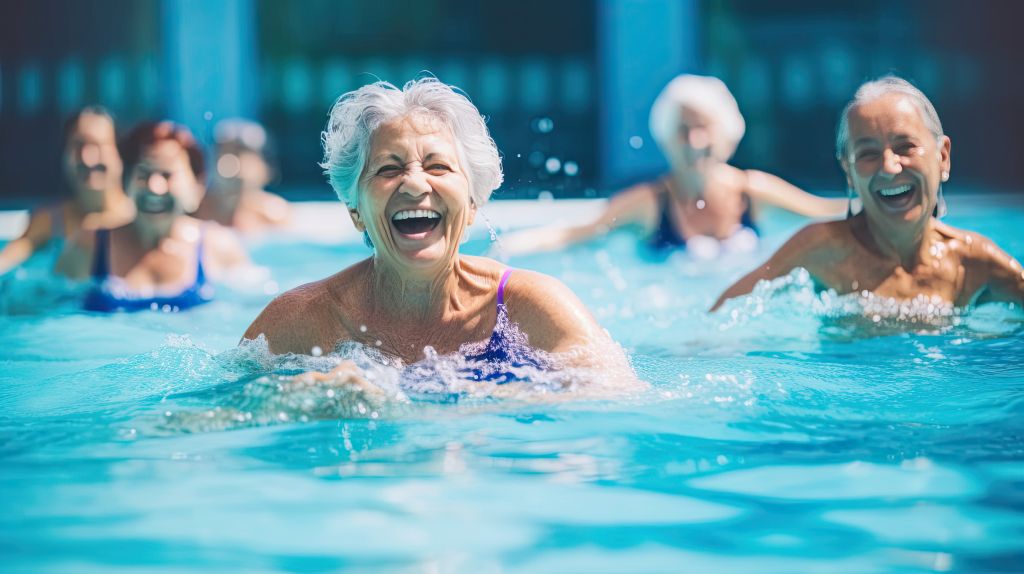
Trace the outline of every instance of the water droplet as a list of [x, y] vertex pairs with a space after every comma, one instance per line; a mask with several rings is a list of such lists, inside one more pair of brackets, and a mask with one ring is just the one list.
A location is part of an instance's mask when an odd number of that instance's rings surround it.
[[313, 348], [312, 346], [311, 352], [312, 356], [316, 357], [320, 357], [322, 354], [322, 348], [318, 346], [314, 346]]
[[539, 192], [537, 200], [542, 201], [551, 201], [555, 198], [552, 192], [548, 190], [543, 190]]
[[566, 161], [563, 166], [564, 173], [569, 177], [576, 176], [579, 172], [579, 167], [577, 163], [573, 161]]
[[208, 121], [212, 120], [213, 116], [213, 115], [212, 111], [207, 111], [203, 113], [203, 118]]
[[700, 210], [705, 208], [706, 207], [706, 203], [704, 199], [699, 199], [696, 203], [696, 207]]
[[365, 325], [361, 325], [359, 329], [361, 330], [359, 331], [363, 333], [367, 332], [367, 326]]
[[556, 157], [549, 157], [545, 163], [545, 168], [549, 173], [553, 174], [558, 172], [561, 168], [561, 161]]
[[644, 144], [643, 138], [639, 136], [633, 136], [629, 138], [629, 145], [634, 149], [641, 149]]

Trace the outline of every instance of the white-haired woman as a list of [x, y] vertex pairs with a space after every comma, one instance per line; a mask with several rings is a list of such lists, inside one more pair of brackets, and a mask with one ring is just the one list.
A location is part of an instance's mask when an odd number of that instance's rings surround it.
[[501, 249], [508, 254], [556, 249], [603, 235], [617, 228], [636, 227], [654, 250], [686, 249], [699, 258], [713, 258], [723, 251], [747, 251], [757, 245], [757, 236], [752, 213], [756, 204], [770, 204], [810, 217], [839, 217], [846, 206], [842, 200], [827, 199], [808, 194], [774, 175], [755, 170], [742, 170], [727, 163], [744, 135], [745, 124], [735, 99], [720, 79], [695, 75], [680, 75], [672, 80], [658, 96], [650, 111], [650, 131], [669, 163], [671, 172], [655, 180], [636, 185], [615, 195], [598, 219], [578, 226], [524, 231], [503, 236]]
[[[580, 351], [551, 359], [581, 366], [610, 366], [629, 372], [624, 356], [572, 292], [554, 278], [523, 270], [512, 270], [492, 259], [460, 255], [459, 245], [476, 212], [502, 182], [501, 158], [479, 112], [466, 97], [432, 77], [411, 81], [401, 89], [381, 81], [343, 95], [334, 106], [322, 137], [325, 153], [322, 165], [334, 190], [348, 208], [353, 223], [373, 247], [373, 256], [325, 279], [293, 289], [272, 301], [244, 334], [248, 340], [264, 335], [273, 353], [313, 354], [349, 341], [364, 344], [410, 364], [430, 354], [428, 347], [442, 355], [460, 353], [486, 372], [486, 364], [532, 362], [522, 352], [526, 346], [555, 354]], [[347, 367], [344, 376], [359, 377]]]
[[[944, 134], [938, 115], [926, 96], [904, 79], [889, 76], [863, 84], [842, 112], [837, 132], [836, 151], [850, 190], [850, 216], [844, 220], [810, 225], [797, 233], [764, 264], [730, 287], [715, 304], [715, 309], [728, 299], [749, 293], [759, 281], [780, 277], [799, 267], [807, 270], [820, 288], [834, 290], [840, 294], [865, 291], [901, 302], [919, 300], [963, 306], [989, 301], [1024, 302], [1024, 273], [1019, 263], [982, 235], [946, 226], [937, 219], [944, 209], [940, 186], [949, 179], [951, 139]], [[854, 209], [855, 201], [863, 207]]]

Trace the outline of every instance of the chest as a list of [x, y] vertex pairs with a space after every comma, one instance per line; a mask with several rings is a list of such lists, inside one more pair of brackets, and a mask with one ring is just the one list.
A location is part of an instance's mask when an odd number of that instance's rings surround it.
[[187, 287], [197, 280], [200, 253], [197, 244], [172, 238], [163, 239], [156, 247], [146, 250], [131, 242], [112, 238], [108, 253], [109, 271], [111, 275], [121, 278], [129, 288], [141, 290], [171, 290]]
[[430, 347], [439, 355], [448, 355], [458, 352], [463, 345], [486, 340], [493, 334], [497, 318], [495, 309], [483, 309], [434, 321], [417, 321], [365, 316], [355, 322], [347, 322], [343, 326], [345, 332], [340, 334], [339, 340], [352, 340], [368, 347], [373, 347], [388, 355], [399, 357], [409, 364], [426, 358], [425, 348]]
[[747, 209], [746, 199], [741, 193], [722, 190], [694, 202], [681, 202], [673, 200], [668, 201], [666, 207], [670, 212], [670, 219], [675, 225], [680, 236], [687, 239], [700, 235], [714, 237], [718, 239], [726, 239], [732, 235], [740, 224]]
[[958, 257], [935, 258], [916, 265], [909, 269], [873, 258], [850, 256], [832, 265], [819, 265], [815, 276], [820, 277], [826, 285], [840, 293], [860, 292], [866, 290], [878, 296], [910, 301], [919, 296], [938, 297], [947, 302], [957, 304], [970, 295], [965, 293], [964, 269]]

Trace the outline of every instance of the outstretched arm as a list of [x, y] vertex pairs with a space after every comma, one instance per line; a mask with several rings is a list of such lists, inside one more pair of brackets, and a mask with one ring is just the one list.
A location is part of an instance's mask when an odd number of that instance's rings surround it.
[[500, 236], [498, 251], [502, 255], [513, 256], [537, 252], [554, 251], [605, 235], [615, 229], [634, 224], [647, 226], [657, 207], [652, 191], [645, 184], [627, 190], [617, 195], [610, 200], [607, 207], [597, 219], [583, 224], [565, 227], [545, 227], [522, 230]]
[[800, 230], [772, 255], [768, 261], [739, 280], [722, 293], [711, 309], [713, 313], [726, 301], [752, 292], [757, 283], [763, 280], [771, 280], [786, 275], [798, 267], [808, 267], [815, 249], [820, 243], [825, 234], [823, 224], [813, 224]]
[[746, 170], [747, 180], [747, 194], [757, 202], [776, 206], [801, 215], [816, 218], [837, 218], [845, 215], [848, 207], [847, 199], [835, 198], [823, 198], [806, 192], [777, 176], [756, 170]]
[[29, 225], [22, 235], [7, 244], [0, 253], [0, 276], [26, 261], [37, 251], [46, 245], [52, 238], [52, 229], [53, 219], [49, 210], [44, 209], [32, 212]]

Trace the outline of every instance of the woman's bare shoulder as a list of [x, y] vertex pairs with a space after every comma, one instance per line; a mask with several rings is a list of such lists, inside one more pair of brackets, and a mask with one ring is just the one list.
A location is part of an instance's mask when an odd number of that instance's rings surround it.
[[355, 283], [357, 264], [330, 277], [302, 285], [289, 290], [273, 299], [247, 329], [244, 339], [253, 339], [262, 334], [267, 338], [271, 351], [278, 354], [290, 352], [308, 354], [316, 347], [332, 346], [345, 335], [347, 322], [343, 319], [348, 307], [346, 300]]

